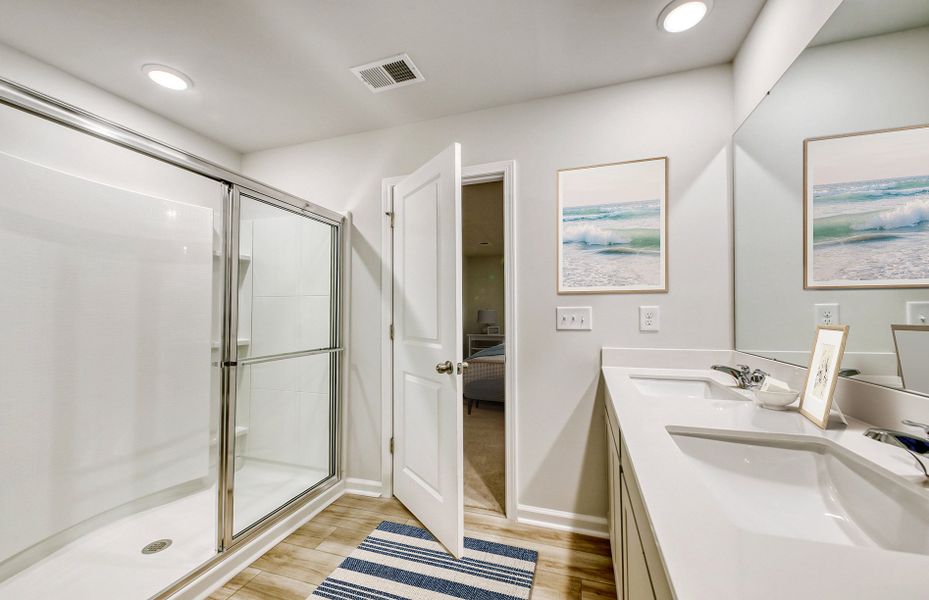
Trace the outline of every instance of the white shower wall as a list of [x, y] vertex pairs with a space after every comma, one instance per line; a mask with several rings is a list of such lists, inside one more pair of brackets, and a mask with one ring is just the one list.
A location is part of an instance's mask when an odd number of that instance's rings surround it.
[[[330, 317], [331, 231], [326, 225], [274, 209], [264, 208], [259, 217], [242, 222], [242, 237], [252, 236], [242, 245], [249, 244], [251, 250], [250, 293], [251, 322], [246, 326], [250, 336], [250, 345], [239, 349], [254, 357], [330, 346]], [[238, 413], [241, 424], [246, 419], [249, 427], [244, 457], [329, 471], [329, 355], [316, 355], [258, 364], [241, 369], [243, 387], [248, 386], [248, 414], [240, 407]], [[244, 288], [241, 297], [249, 293]]]
[[[210, 341], [211, 333], [214, 214], [210, 207], [145, 195], [78, 177], [0, 152], [0, 273], [5, 283], [0, 303], [5, 341], [0, 347], [0, 471], [5, 483], [0, 489], [0, 513], [7, 516], [0, 541], [0, 561], [91, 519], [181, 486], [209, 485], [211, 408]], [[221, 199], [219, 184], [191, 176], [189, 182], [206, 204]], [[40, 132], [64, 141], [72, 132], [51, 129]], [[14, 126], [21, 116], [3, 111], [0, 122]]]

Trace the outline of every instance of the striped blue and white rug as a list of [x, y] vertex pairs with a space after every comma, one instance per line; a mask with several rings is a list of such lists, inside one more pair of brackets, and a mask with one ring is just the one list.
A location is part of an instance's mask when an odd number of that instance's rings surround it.
[[310, 598], [323, 598], [337, 600], [445, 600], [458, 599], [481, 600], [525, 600], [529, 598], [538, 556], [537, 552], [512, 546], [466, 537], [463, 558], [455, 559], [426, 531], [420, 528], [383, 521], [315, 591]]

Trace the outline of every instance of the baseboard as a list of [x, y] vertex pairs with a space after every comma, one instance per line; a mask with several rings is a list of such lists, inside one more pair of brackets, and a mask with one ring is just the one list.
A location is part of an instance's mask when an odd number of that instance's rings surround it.
[[609, 538], [607, 518], [580, 514], [519, 504], [517, 508], [517, 521], [524, 524], [564, 531], [584, 534], [600, 538]]
[[374, 480], [355, 478], [346, 478], [345, 493], [355, 494], [374, 497], [378, 497], [382, 495], [383, 486], [382, 482], [378, 480]]
[[170, 596], [170, 600], [204, 600], [228, 581], [258, 558], [315, 516], [344, 494], [345, 484], [340, 481], [255, 539], [241, 547], [231, 551], [230, 555], [180, 590]]

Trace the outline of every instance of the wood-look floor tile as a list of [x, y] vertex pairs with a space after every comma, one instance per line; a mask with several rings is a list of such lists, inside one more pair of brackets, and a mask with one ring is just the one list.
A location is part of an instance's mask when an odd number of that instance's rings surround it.
[[347, 494], [336, 500], [335, 505], [358, 509], [388, 517], [394, 517], [401, 522], [414, 516], [400, 503], [396, 499], [392, 498], [370, 497]]
[[230, 598], [230, 600], [304, 600], [312, 593], [316, 586], [305, 582], [270, 573], [262, 572], [256, 576]]
[[528, 539], [552, 546], [556, 546], [595, 554], [610, 555], [609, 540], [586, 535], [526, 525], [509, 521], [501, 516], [494, 516], [483, 513], [476, 513], [468, 511], [465, 515], [465, 528], [478, 535], [483, 532], [520, 539]]
[[588, 580], [582, 580], [581, 595], [581, 600], [617, 600], [617, 590], [614, 584], [610, 583], [599, 582]]
[[316, 516], [313, 521], [319, 524], [329, 525], [369, 532], [375, 529], [379, 524], [385, 520], [390, 520], [382, 515], [361, 510], [333, 504]]
[[271, 573], [313, 584], [318, 584], [334, 570], [342, 561], [342, 557], [332, 554], [283, 542], [273, 548], [253, 563], [252, 567]]
[[420, 528], [424, 528], [424, 526], [420, 521], [415, 518], [411, 518], [406, 520], [404, 524], [411, 526]]
[[[423, 527], [397, 500], [351, 495], [345, 495], [260, 558], [239, 575], [244, 584], [236, 590], [226, 586], [211, 600], [302, 600], [312, 593], [313, 587], [327, 577], [377, 525], [386, 520]], [[540, 554], [531, 600], [614, 600], [616, 596], [608, 541], [588, 536], [518, 524], [507, 520], [501, 515], [467, 511], [465, 515], [465, 535], [536, 550]]]
[[252, 567], [247, 567], [237, 574], [220, 588], [210, 595], [208, 600], [226, 600], [261, 572], [257, 569]]
[[610, 557], [552, 547], [545, 547], [539, 546], [539, 567], [545, 569], [586, 580], [591, 580], [606, 583], [614, 582], [614, 574]]
[[332, 525], [325, 525], [312, 521], [302, 526], [284, 540], [285, 542], [308, 548], [315, 548], [328, 536], [337, 528]]
[[580, 600], [582, 589], [582, 583], [580, 579], [550, 572], [542, 569], [537, 569], [534, 580], [531, 596], [531, 600]]
[[346, 558], [371, 532], [336, 527], [333, 532], [324, 539], [317, 547], [318, 550], [338, 555]]

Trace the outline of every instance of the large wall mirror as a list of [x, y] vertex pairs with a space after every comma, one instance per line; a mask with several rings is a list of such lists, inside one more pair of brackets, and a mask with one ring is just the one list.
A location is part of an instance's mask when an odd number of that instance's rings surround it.
[[929, 235], [929, 3], [925, 0], [846, 0], [734, 136], [736, 349], [806, 367], [817, 323], [847, 324], [850, 330], [843, 367], [846, 376], [929, 395]]

